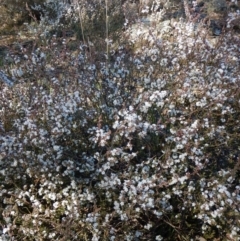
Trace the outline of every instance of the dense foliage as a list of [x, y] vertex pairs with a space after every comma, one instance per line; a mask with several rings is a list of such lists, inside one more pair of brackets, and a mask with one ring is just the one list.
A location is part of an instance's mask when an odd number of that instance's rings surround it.
[[[61, 21], [55, 21], [51, 24], [43, 18], [39, 23], [30, 24], [29, 29], [39, 37], [32, 42], [31, 51], [20, 45], [20, 53], [11, 55], [11, 62], [5, 60], [5, 71], [15, 79], [13, 87], [1, 82], [0, 105], [0, 208], [1, 240], [151, 240], [238, 240], [240, 236], [240, 81], [239, 73], [240, 37], [233, 30], [233, 25], [239, 17], [239, 12], [231, 12], [226, 19], [226, 27], [218, 37], [209, 36], [208, 28], [203, 23], [178, 19], [165, 19], [169, 6], [155, 0], [150, 6], [141, 1], [140, 21], [129, 20], [126, 10], [135, 12], [134, 3], [127, 2], [119, 12], [110, 3], [93, 1], [87, 7], [75, 3], [64, 3], [71, 11], [62, 12], [67, 26], [81, 25], [78, 38], [68, 37]], [[115, 13], [118, 18], [122, 13], [126, 21], [122, 28], [116, 27], [117, 34], [108, 30], [108, 18], [106, 18], [105, 41], [102, 34], [96, 33], [96, 39], [89, 38], [81, 17], [84, 13], [103, 20], [104, 9]], [[62, 36], [53, 31], [55, 25], [61, 25]], [[96, 8], [100, 8], [96, 15], [89, 13]]]

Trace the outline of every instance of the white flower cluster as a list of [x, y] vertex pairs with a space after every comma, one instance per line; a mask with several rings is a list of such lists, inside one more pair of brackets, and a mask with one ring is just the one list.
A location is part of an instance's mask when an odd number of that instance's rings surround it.
[[[229, 238], [236, 240], [240, 237], [239, 218], [240, 185], [239, 180], [240, 161], [239, 98], [239, 58], [240, 54], [239, 37], [228, 33], [217, 40], [216, 46], [210, 43], [202, 28], [196, 28], [191, 24], [180, 21], [171, 29], [172, 41], [169, 32], [150, 28], [151, 34], [146, 35], [146, 31], [139, 28], [137, 36], [147, 40], [144, 47], [137, 45], [130, 57], [124, 52], [124, 47], [119, 47], [117, 57], [113, 55], [111, 61], [93, 64], [92, 56], [85, 50], [86, 46], [81, 45], [73, 55], [66, 46], [65, 53], [59, 54], [62, 45], [52, 45], [53, 58], [36, 61], [28, 57], [28, 63], [19, 61], [18, 66], [23, 69], [42, 71], [43, 77], [36, 75], [33, 82], [20, 80], [18, 85], [11, 88], [3, 85], [0, 95], [0, 115], [2, 126], [0, 130], [0, 167], [1, 239], [22, 240], [151, 240], [194, 240], [199, 234], [209, 240], [213, 237], [223, 240]], [[131, 36], [133, 43], [139, 43], [135, 34]], [[42, 56], [47, 56], [49, 49], [42, 49]]]

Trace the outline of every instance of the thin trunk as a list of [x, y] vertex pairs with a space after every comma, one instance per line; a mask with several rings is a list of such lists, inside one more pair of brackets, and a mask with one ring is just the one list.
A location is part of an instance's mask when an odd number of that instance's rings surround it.
[[191, 20], [191, 15], [189, 6], [188, 1], [189, 0], [183, 0], [184, 7], [185, 13], [187, 20]]

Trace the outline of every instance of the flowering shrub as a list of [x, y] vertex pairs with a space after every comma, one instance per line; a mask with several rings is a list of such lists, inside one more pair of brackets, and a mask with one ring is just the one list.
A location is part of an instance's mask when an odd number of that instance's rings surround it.
[[79, 44], [78, 50], [71, 51], [67, 39], [58, 39], [55, 35], [50, 39], [47, 45], [43, 45], [31, 53], [23, 52], [23, 58], [15, 57], [15, 66], [5, 67], [18, 81], [12, 88], [1, 83], [0, 170], [0, 208], [1, 240], [195, 240], [199, 237], [209, 240], [237, 240], [240, 236], [239, 220], [240, 212], [240, 155], [240, 121], [239, 37], [230, 31], [214, 40], [209, 37], [203, 27], [182, 21], [173, 21], [165, 23], [164, 28], [148, 26], [148, 32], [142, 23], [128, 28], [123, 34], [128, 43], [115, 48], [110, 46], [109, 59], [107, 59], [91, 45]]

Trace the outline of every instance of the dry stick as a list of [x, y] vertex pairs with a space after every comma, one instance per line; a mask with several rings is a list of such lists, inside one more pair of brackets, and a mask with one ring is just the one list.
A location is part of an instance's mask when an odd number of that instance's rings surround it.
[[85, 40], [83, 26], [82, 18], [82, 14], [80, 6], [78, 0], [76, 1], [77, 3], [78, 9], [79, 17], [81, 28], [82, 35], [83, 39], [84, 45], [86, 45]]
[[106, 44], [107, 42], [106, 49], [107, 61], [108, 63], [109, 55], [109, 49], [108, 40], [109, 42], [108, 36], [109, 38], [108, 33], [108, 0], [105, 0], [106, 10]]
[[29, 7], [27, 3], [26, 4], [26, 9], [28, 12], [30, 17], [36, 22], [37, 22], [37, 18], [36, 17], [33, 13], [31, 9]]

